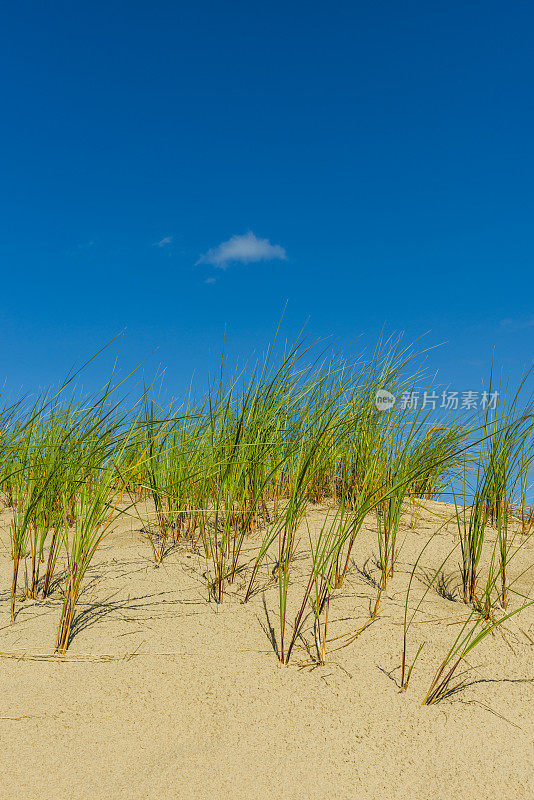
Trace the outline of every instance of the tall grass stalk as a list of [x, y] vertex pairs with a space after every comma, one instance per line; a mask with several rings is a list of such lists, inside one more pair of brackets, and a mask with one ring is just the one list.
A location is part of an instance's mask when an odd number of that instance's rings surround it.
[[[492, 556], [484, 590], [486, 602], [482, 605], [477, 603], [462, 626], [452, 645], [437, 670], [423, 701], [423, 705], [429, 705], [441, 701], [452, 689], [451, 682], [458, 668], [472, 650], [506, 621], [534, 604], [534, 600], [528, 599], [512, 611], [503, 614], [502, 597], [499, 593], [495, 596], [495, 590], [500, 574], [499, 570], [494, 568], [494, 559]], [[525, 545], [528, 539], [524, 539], [512, 554], [508, 554], [506, 568]], [[514, 583], [530, 569], [530, 565], [514, 579]]]

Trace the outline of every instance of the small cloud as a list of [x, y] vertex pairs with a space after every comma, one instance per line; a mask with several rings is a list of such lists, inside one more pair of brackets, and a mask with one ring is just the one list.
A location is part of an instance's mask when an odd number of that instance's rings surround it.
[[500, 328], [504, 330], [511, 331], [517, 331], [526, 329], [534, 327], [534, 319], [522, 320], [510, 318], [505, 318], [500, 321]]
[[250, 231], [243, 235], [235, 235], [215, 248], [209, 250], [199, 258], [195, 265], [208, 264], [224, 269], [232, 262], [249, 263], [276, 259], [287, 260], [287, 255], [285, 249], [279, 245], [272, 245], [268, 239], [259, 239]]
[[173, 240], [173, 236], [168, 236], [163, 238], [159, 241], [155, 243], [155, 246], [161, 248], [171, 244]]
[[216, 278], [212, 277], [209, 277], [204, 280], [205, 285], [206, 284], [213, 284], [216, 282]]

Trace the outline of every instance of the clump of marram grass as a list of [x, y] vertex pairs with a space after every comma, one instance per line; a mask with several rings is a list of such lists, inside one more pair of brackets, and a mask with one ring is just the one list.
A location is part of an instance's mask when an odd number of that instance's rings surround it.
[[[423, 700], [423, 705], [433, 705], [463, 687], [462, 681], [453, 682], [458, 669], [464, 662], [470, 670], [470, 666], [466, 661], [466, 656], [489, 635], [500, 629], [505, 622], [534, 604], [530, 597], [514, 592], [521, 601], [515, 609], [506, 614], [502, 588], [502, 574], [508, 574], [508, 567], [528, 541], [530, 537], [524, 537], [518, 546], [512, 552], [509, 548], [503, 555], [499, 533], [495, 541], [485, 571], [485, 577], [482, 581], [477, 570], [476, 590], [473, 596], [473, 607], [448, 651], [438, 667]], [[410, 595], [414, 578], [421, 558], [434, 539], [448, 523], [444, 522], [432, 535], [423, 547], [412, 569], [405, 597], [400, 687], [400, 691], [406, 691], [414, 667], [424, 646], [424, 641], [420, 643], [409, 666], [407, 659], [408, 643], [408, 634], [414, 620], [426, 596], [441, 574], [446, 563], [459, 546], [463, 551], [466, 542], [461, 537], [439, 565], [427, 583], [426, 588], [415, 607], [410, 607]], [[508, 591], [531, 567], [524, 569], [507, 587]], [[477, 568], [482, 554], [480, 551], [476, 562]], [[456, 516], [460, 513], [456, 505]], [[461, 576], [463, 581], [464, 575], [462, 567]], [[485, 534], [482, 530], [482, 542]]]
[[[240, 368], [226, 377], [225, 363], [200, 402], [160, 404], [146, 388], [130, 408], [117, 397], [119, 385], [108, 384], [100, 394], [79, 401], [65, 400], [61, 391], [39, 397], [32, 405], [22, 400], [0, 410], [0, 493], [12, 512], [11, 541], [13, 560], [11, 611], [13, 620], [24, 574], [23, 596], [39, 601], [64, 586], [54, 651], [62, 655], [68, 648], [85, 577], [98, 548], [119, 515], [136, 513], [158, 566], [172, 548], [189, 547], [204, 555], [207, 598], [219, 604], [230, 594], [247, 603], [258, 592], [276, 585], [278, 626], [272, 638], [280, 663], [289, 665], [311, 618], [318, 665], [328, 660], [330, 608], [338, 592], [353, 575], [354, 544], [370, 517], [376, 520], [375, 548], [379, 572], [363, 625], [345, 637], [349, 643], [383, 615], [401, 551], [403, 516], [418, 499], [436, 497], [447, 483], [453, 487], [461, 556], [460, 583], [471, 614], [437, 669], [424, 701], [427, 705], [440, 701], [451, 691], [458, 667], [474, 647], [530, 601], [506, 614], [505, 609], [512, 587], [507, 568], [517, 552], [511, 531], [517, 521], [524, 544], [532, 527], [527, 509], [533, 433], [532, 408], [520, 409], [518, 393], [477, 424], [461, 416], [436, 423], [431, 414], [398, 405], [385, 412], [375, 404], [378, 389], [399, 396], [412, 390], [423, 379], [412, 349], [403, 347], [399, 339], [380, 343], [369, 359], [321, 352], [315, 360], [300, 340], [277, 361], [273, 346], [260, 364]], [[424, 643], [412, 647], [410, 639], [414, 617], [447, 561], [442, 561], [414, 610], [409, 604], [418, 557], [410, 577], [405, 604], [400, 689], [406, 691]], [[302, 555], [302, 541], [307, 542], [307, 564], [302, 583], [294, 579], [296, 554]], [[324, 517], [317, 529], [309, 524], [309, 511], [320, 503]], [[490, 548], [485, 533], [488, 526], [496, 526], [496, 538]], [[467, 482], [474, 477], [473, 500]]]
[[[520, 486], [520, 513], [524, 521], [528, 473], [534, 458], [532, 439], [534, 428], [534, 405], [531, 401], [525, 408], [519, 408], [520, 387], [508, 404], [506, 393], [493, 410], [487, 405], [478, 434], [478, 442], [463, 464], [460, 498], [453, 487], [457, 525], [461, 548], [461, 574], [463, 598], [466, 603], [480, 605], [478, 587], [478, 570], [484, 547], [486, 528], [490, 525], [497, 529], [498, 549], [490, 556], [500, 584], [500, 601], [505, 608], [508, 598], [507, 575], [506, 571], [511, 543], [509, 534], [510, 524], [513, 519], [514, 496]], [[475, 476], [470, 478], [468, 474], [469, 469]]]
[[[453, 686], [452, 682], [460, 665], [465, 662], [466, 656], [490, 634], [499, 629], [509, 619], [520, 613], [533, 604], [534, 600], [527, 599], [511, 612], [503, 614], [501, 605], [496, 603], [486, 609], [484, 615], [479, 614], [477, 609], [473, 609], [464, 623], [449, 650], [439, 666], [433, 678], [423, 701], [423, 705], [432, 705], [462, 687], [461, 681]], [[495, 574], [490, 570], [487, 588], [487, 595], [491, 596], [495, 581]]]
[[94, 483], [86, 479], [79, 487], [77, 495], [77, 504], [73, 524], [69, 524], [68, 509], [64, 508], [62, 537], [67, 559], [65, 582], [65, 593], [55, 645], [55, 651], [64, 654], [68, 646], [71, 628], [84, 577], [97, 549], [119, 512], [117, 508], [125, 490], [117, 482], [117, 470], [115, 458], [120, 464], [121, 450], [109, 458], [104, 468], [99, 467], [99, 481]]

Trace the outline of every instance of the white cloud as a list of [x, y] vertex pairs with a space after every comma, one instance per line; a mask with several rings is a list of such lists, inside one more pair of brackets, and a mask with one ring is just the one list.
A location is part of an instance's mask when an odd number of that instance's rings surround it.
[[172, 243], [173, 239], [173, 237], [172, 236], [168, 236], [163, 238], [159, 241], [155, 243], [155, 247], [156, 246], [160, 248], [164, 247]]
[[232, 262], [249, 263], [277, 259], [286, 260], [287, 256], [284, 248], [279, 245], [272, 245], [268, 239], [259, 239], [250, 231], [243, 235], [235, 235], [215, 248], [209, 250], [199, 258], [196, 264], [209, 264], [224, 269]]

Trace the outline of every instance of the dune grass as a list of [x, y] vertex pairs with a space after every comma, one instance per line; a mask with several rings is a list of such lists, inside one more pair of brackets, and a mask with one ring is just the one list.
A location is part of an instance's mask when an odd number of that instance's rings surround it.
[[[244, 603], [274, 582], [277, 587], [277, 653], [281, 664], [289, 665], [306, 620], [311, 613], [319, 665], [327, 661], [329, 609], [351, 570], [353, 549], [363, 525], [375, 519], [378, 574], [375, 597], [361, 630], [380, 617], [402, 548], [401, 526], [419, 498], [435, 498], [447, 486], [454, 500], [463, 601], [471, 606], [470, 617], [437, 670], [424, 701], [430, 705], [446, 696], [460, 661], [494, 629], [528, 605], [528, 597], [507, 612], [510, 596], [509, 563], [532, 532], [532, 513], [529, 509], [529, 472], [533, 458], [534, 406], [520, 403], [525, 380], [513, 395], [505, 392], [496, 408], [486, 408], [481, 420], [459, 414], [438, 418], [429, 411], [397, 405], [382, 411], [374, 400], [379, 389], [400, 397], [426, 380], [419, 354], [396, 338], [379, 343], [372, 355], [349, 358], [344, 354], [312, 349], [300, 339], [277, 359], [273, 344], [262, 361], [227, 372], [225, 358], [202, 399], [162, 405], [150, 386], [133, 395], [125, 390], [125, 380], [111, 382], [92, 397], [66, 396], [73, 375], [55, 392], [17, 400], [0, 410], [0, 491], [11, 516], [12, 577], [10, 614], [15, 622], [22, 573], [25, 581], [22, 596], [39, 601], [60, 594], [60, 612], [54, 651], [66, 652], [84, 580], [98, 547], [121, 515], [140, 517], [156, 567], [174, 547], [194, 547], [204, 555], [207, 599], [221, 605], [230, 590]], [[408, 585], [403, 632], [401, 690], [405, 692], [424, 643], [412, 650], [409, 635], [415, 614], [407, 612], [418, 558]], [[296, 552], [304, 541], [309, 557], [307, 571], [297, 583], [293, 578]], [[321, 507], [322, 521], [316, 529], [309, 525], [309, 511]], [[423, 597], [435, 584], [440, 564]], [[491, 526], [495, 538], [488, 543], [487, 531]]]

